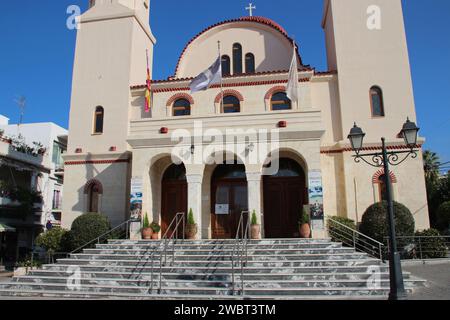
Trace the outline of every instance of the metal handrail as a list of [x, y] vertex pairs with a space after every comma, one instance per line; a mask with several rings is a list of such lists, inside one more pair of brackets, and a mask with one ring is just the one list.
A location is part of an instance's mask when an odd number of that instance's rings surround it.
[[346, 244], [352, 245], [354, 249], [365, 252], [374, 257], [384, 261], [383, 250], [384, 244], [364, 234], [341, 223], [330, 217], [328, 221], [339, 226], [341, 230], [341, 233], [332, 230], [329, 222], [328, 225], [328, 231], [331, 236], [339, 237], [350, 242]]
[[94, 243], [97, 242], [97, 244], [100, 244], [101, 239], [111, 234], [125, 225], [126, 225], [126, 228], [125, 233], [126, 231], [125, 237], [128, 238], [129, 234], [129, 224], [132, 222], [138, 222], [141, 220], [137, 219], [130, 219], [120, 224], [114, 228], [103, 234], [92, 240], [70, 252], [69, 255], [74, 254]]
[[[166, 231], [162, 237], [159, 245], [151, 255], [151, 284], [149, 290], [150, 293], [153, 292], [154, 282], [154, 261], [153, 256], [159, 251], [160, 266], [159, 275], [159, 286], [158, 293], [161, 294], [162, 290], [162, 268], [163, 264], [166, 265], [167, 261], [167, 250], [171, 240], [179, 239], [178, 234], [178, 230], [181, 222], [183, 227], [183, 234], [181, 239], [184, 240], [185, 236], [185, 225], [186, 215], [184, 212], [180, 212], [175, 215]], [[172, 263], [176, 262], [175, 261], [175, 241], [173, 241], [172, 259]], [[175, 229], [168, 238], [168, 234], [171, 230], [175, 223]], [[163, 255], [164, 257], [164, 264], [163, 261]]]
[[[398, 236], [396, 237], [399, 249], [401, 253], [401, 259], [412, 260], [417, 259], [421, 260], [442, 258], [446, 259], [450, 258], [450, 236], [441, 235], [437, 236], [426, 236], [415, 235], [411, 236]], [[390, 252], [390, 244], [389, 237], [384, 237], [385, 243], [387, 243], [387, 251]]]
[[[237, 257], [239, 258], [236, 262], [240, 264], [241, 270], [241, 285], [242, 297], [245, 293], [244, 278], [244, 266], [246, 266], [248, 262], [248, 237], [250, 222], [250, 217], [248, 217], [245, 229], [244, 228], [244, 214], [250, 215], [249, 211], [241, 211], [240, 217], [236, 234], [235, 241], [233, 247], [231, 259], [232, 271], [232, 294], [234, 295], [236, 291], [235, 273], [235, 252], [237, 252]], [[245, 253], [245, 265], [243, 259]], [[240, 244], [240, 240], [242, 240], [242, 247]], [[241, 239], [239, 236], [241, 233]]]

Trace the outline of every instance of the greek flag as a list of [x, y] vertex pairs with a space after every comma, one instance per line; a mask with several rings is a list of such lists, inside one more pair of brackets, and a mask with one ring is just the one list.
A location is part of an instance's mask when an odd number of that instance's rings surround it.
[[192, 81], [190, 84], [191, 93], [193, 93], [204, 90], [208, 89], [211, 85], [216, 84], [221, 82], [222, 74], [221, 60], [219, 56], [218, 58], [210, 68], [203, 72], [194, 79]]

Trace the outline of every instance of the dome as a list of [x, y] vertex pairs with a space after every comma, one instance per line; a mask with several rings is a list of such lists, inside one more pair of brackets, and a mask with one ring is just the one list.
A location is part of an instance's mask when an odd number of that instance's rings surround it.
[[[235, 42], [255, 42], [263, 38], [265, 48], [251, 48], [251, 50], [257, 50], [264, 51], [265, 59], [275, 59], [275, 57], [269, 57], [274, 51], [281, 55], [280, 58], [284, 61], [261, 66], [257, 72], [266, 72], [284, 70], [289, 69], [292, 53], [292, 47], [293, 39], [289, 37], [287, 31], [279, 24], [272, 19], [260, 16], [247, 16], [223, 21], [210, 26], [199, 33], [188, 42], [179, 58], [176, 68], [174, 78], [186, 78], [195, 76], [201, 72], [211, 64], [217, 56], [217, 40], [222, 41], [224, 48], [223, 54], [230, 54], [226, 50], [231, 46], [223, 40], [231, 37], [226, 31], [239, 28], [241, 32], [238, 32], [233, 35]], [[200, 50], [200, 46], [202, 49], [201, 53], [204, 58], [205, 62], [198, 67], [193, 68], [186, 66], [189, 64], [199, 64], [195, 60], [199, 53], [193, 54], [192, 51]], [[257, 31], [252, 35], [243, 33], [249, 30]], [[300, 55], [298, 55], [299, 65], [303, 65]], [[208, 46], [203, 45], [205, 41], [209, 41]], [[204, 54], [209, 53], [210, 57]], [[216, 35], [221, 32], [221, 36]]]

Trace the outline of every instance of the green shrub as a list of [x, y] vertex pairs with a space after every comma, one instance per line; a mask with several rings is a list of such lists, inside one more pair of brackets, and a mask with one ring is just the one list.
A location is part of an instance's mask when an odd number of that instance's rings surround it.
[[256, 212], [257, 211], [253, 210], [251, 218], [251, 225], [258, 225], [258, 221], [257, 219]]
[[145, 229], [150, 228], [150, 223], [148, 218], [148, 214], [146, 213], [145, 212], [144, 221], [143, 219], [143, 224], [142, 228]]
[[446, 231], [450, 229], [450, 201], [441, 204], [438, 209], [437, 214], [437, 218], [438, 226], [441, 231]]
[[310, 216], [307, 212], [306, 209], [303, 209], [303, 210], [300, 217], [299, 221], [299, 225], [310, 224]]
[[[388, 237], [388, 229], [387, 202], [383, 201], [370, 206], [363, 215], [360, 227], [360, 232], [374, 239], [383, 243], [385, 242], [385, 238]], [[402, 204], [394, 201], [394, 211], [396, 235], [398, 236], [413, 236], [415, 229], [415, 221], [409, 209]]]
[[193, 211], [191, 207], [188, 214], [187, 224], [189, 225], [193, 225], [197, 224], [195, 222]]
[[56, 252], [63, 252], [62, 240], [65, 235], [67, 231], [59, 227], [55, 227], [50, 230], [46, 232], [39, 235], [36, 240], [36, 245], [41, 247], [45, 249], [48, 254], [52, 254]]
[[[79, 217], [73, 222], [72, 226], [71, 231], [64, 236], [62, 241], [64, 245], [68, 251], [72, 251], [84, 245], [93, 240], [106, 233], [111, 229], [110, 224], [107, 218], [101, 214], [95, 213], [88, 213]], [[96, 245], [94, 243], [92, 246]]]
[[159, 233], [161, 229], [161, 226], [156, 222], [152, 222], [150, 226], [150, 227], [154, 233]]
[[353, 230], [356, 230], [356, 226], [355, 221], [345, 217], [335, 216], [331, 217], [334, 221], [328, 219], [328, 228], [331, 239], [334, 242], [340, 242], [349, 245], [353, 245], [353, 238], [352, 231], [334, 222], [335, 221], [340, 223], [344, 225]]
[[[426, 229], [428, 230], [418, 231], [415, 234], [415, 240], [416, 254], [417, 258], [428, 259], [439, 258], [443, 258], [447, 256], [447, 249], [446, 244], [444, 238], [440, 237], [439, 231], [435, 229]], [[419, 238], [417, 237], [432, 237], [430, 238]]]

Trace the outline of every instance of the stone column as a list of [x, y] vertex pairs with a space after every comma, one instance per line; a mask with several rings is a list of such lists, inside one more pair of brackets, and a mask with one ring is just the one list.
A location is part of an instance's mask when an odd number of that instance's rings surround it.
[[188, 206], [186, 214], [188, 214], [189, 210], [192, 209], [194, 216], [196, 224], [197, 222], [198, 228], [197, 239], [201, 238], [202, 230], [202, 178], [203, 178], [201, 174], [187, 174], [186, 176], [188, 185]]
[[248, 206], [250, 213], [250, 217], [255, 209], [258, 222], [261, 226], [261, 237], [264, 238], [264, 228], [262, 198], [262, 176], [261, 172], [252, 172], [245, 174], [247, 175], [248, 191]]

